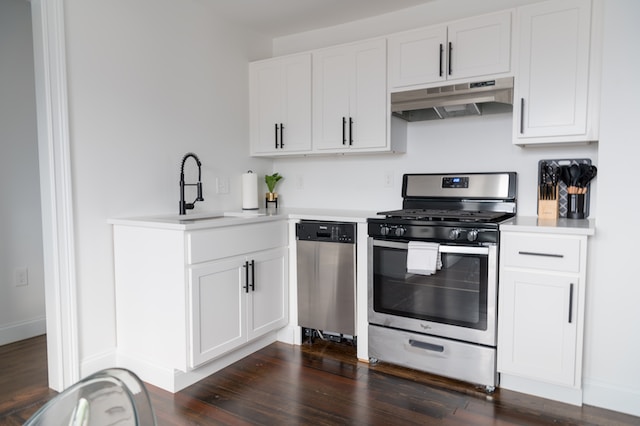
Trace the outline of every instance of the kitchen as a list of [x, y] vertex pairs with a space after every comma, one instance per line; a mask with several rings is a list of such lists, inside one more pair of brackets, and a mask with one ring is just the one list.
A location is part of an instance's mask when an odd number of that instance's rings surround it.
[[[205, 4], [195, 4], [187, 10], [171, 2], [129, 5], [95, 4], [67, 1], [65, 7], [71, 134], [79, 320], [79, 358], [84, 372], [109, 359], [115, 346], [112, 258], [108, 218], [174, 211], [177, 191], [176, 174], [179, 160], [186, 150], [197, 152], [203, 163], [204, 209], [237, 209], [240, 204], [240, 172], [250, 168], [261, 174], [277, 170], [286, 177], [279, 188], [284, 206], [296, 207], [386, 210], [400, 205], [400, 176], [407, 172], [514, 169], [519, 173], [520, 190], [518, 209], [521, 214], [535, 215], [536, 163], [541, 158], [591, 158], [600, 169], [593, 191], [592, 217], [597, 218], [597, 230], [589, 249], [589, 259], [584, 381], [586, 403], [633, 413], [637, 392], [639, 343], [626, 340], [627, 333], [610, 333], [640, 323], [635, 307], [634, 271], [616, 255], [616, 248], [626, 245], [614, 226], [619, 222], [619, 200], [625, 197], [618, 183], [631, 181], [633, 126], [635, 111], [632, 80], [638, 69], [638, 59], [615, 49], [638, 30], [624, 18], [638, 7], [629, 2], [615, 1], [606, 4], [600, 139], [598, 144], [570, 147], [519, 148], [511, 143], [511, 116], [507, 114], [412, 124], [408, 131], [407, 154], [267, 160], [247, 158], [248, 130], [246, 123], [248, 95], [246, 61], [354, 40], [436, 22], [427, 5], [420, 15], [384, 17], [294, 36], [268, 40], [221, 23], [213, 29], [210, 23], [216, 16]], [[443, 9], [437, 19], [441, 21], [488, 12], [464, 1], [464, 7]], [[229, 177], [230, 193], [218, 194], [213, 187], [217, 177]], [[515, 2], [491, 2], [494, 10], [513, 6]], [[101, 24], [107, 20], [117, 21], [118, 31]], [[609, 348], [621, 348], [612, 364]], [[614, 281], [607, 267], [617, 264]], [[628, 211], [634, 211], [638, 201], [630, 199]]]

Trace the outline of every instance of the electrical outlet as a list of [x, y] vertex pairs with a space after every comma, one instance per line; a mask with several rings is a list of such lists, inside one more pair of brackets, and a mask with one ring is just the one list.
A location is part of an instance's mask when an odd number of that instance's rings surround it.
[[26, 268], [19, 268], [15, 270], [15, 285], [16, 287], [20, 286], [24, 286], [28, 285], [28, 269]]
[[393, 187], [394, 181], [394, 176], [393, 172], [385, 172], [384, 177], [384, 184], [383, 182], [384, 187], [391, 188]]
[[219, 177], [216, 179], [217, 187], [217, 193], [220, 194], [228, 194], [229, 192], [229, 181], [228, 177]]

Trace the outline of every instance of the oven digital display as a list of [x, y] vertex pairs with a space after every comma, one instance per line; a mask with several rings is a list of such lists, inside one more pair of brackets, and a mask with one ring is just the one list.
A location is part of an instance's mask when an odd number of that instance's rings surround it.
[[469, 177], [443, 177], [442, 182], [442, 188], [469, 188]]

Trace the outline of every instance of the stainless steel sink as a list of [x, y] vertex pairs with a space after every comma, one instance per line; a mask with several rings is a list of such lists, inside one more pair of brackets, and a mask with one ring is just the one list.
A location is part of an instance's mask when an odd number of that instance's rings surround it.
[[218, 221], [224, 219], [229, 220], [243, 218], [253, 218], [264, 215], [264, 213], [252, 212], [221, 212], [213, 212], [188, 215], [173, 215], [149, 217], [147, 220], [156, 222], [180, 224], [191, 224], [209, 221]]
[[192, 217], [187, 217], [189, 216], [182, 217], [177, 220], [180, 223], [190, 223], [204, 221], [219, 219], [223, 219], [226, 217], [223, 215], [214, 215], [214, 216]]

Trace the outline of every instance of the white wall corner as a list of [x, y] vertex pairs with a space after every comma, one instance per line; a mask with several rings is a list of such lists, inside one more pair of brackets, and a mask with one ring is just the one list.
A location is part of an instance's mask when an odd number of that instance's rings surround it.
[[81, 363], [80, 372], [81, 377], [86, 377], [96, 372], [109, 368], [113, 368], [118, 366], [116, 348], [115, 348], [84, 358]]

